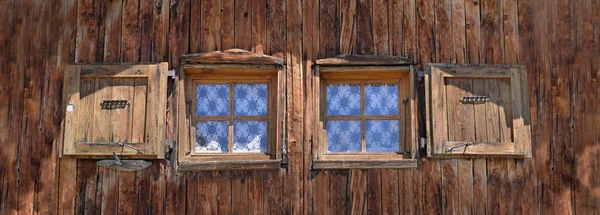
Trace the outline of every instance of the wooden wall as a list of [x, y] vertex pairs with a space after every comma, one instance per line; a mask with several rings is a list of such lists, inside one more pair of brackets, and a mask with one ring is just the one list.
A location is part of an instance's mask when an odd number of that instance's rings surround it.
[[[600, 84], [600, 2], [587, 0], [192, 0], [0, 0], [0, 214], [217, 214], [338, 214], [354, 212], [360, 214], [600, 214]], [[60, 126], [64, 116], [61, 106], [62, 68], [66, 63], [123, 62], [170, 62], [170, 68], [178, 68], [181, 54], [239, 48], [286, 58], [287, 65], [288, 103], [289, 168], [278, 171], [223, 171], [179, 174], [172, 169], [172, 160], [157, 161], [147, 170], [130, 173], [98, 168], [93, 160], [58, 159], [57, 146]], [[391, 55], [412, 57], [422, 70], [422, 63], [435, 62], [452, 63], [525, 64], [528, 68], [533, 137], [533, 159], [419, 159], [419, 169], [389, 170], [309, 171], [310, 162], [311, 110], [311, 87], [312, 65], [316, 59], [334, 56], [343, 53]], [[167, 137], [176, 135], [174, 87], [169, 83]]]

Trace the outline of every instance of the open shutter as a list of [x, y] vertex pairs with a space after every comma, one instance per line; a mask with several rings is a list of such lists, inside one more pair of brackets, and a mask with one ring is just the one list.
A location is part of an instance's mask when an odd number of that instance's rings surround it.
[[64, 79], [65, 121], [62, 154], [80, 156], [111, 156], [113, 152], [121, 156], [164, 157], [164, 150], [166, 103], [166, 88], [168, 71], [168, 63], [159, 64], [129, 65], [66, 65]]
[[427, 64], [425, 81], [426, 85], [426, 97], [428, 138], [428, 155], [433, 156], [496, 156], [531, 157], [531, 138], [529, 109], [527, 92], [527, 73], [525, 68], [520, 66], [500, 65], [496, 66], [488, 65], [461, 65], [439, 64]]

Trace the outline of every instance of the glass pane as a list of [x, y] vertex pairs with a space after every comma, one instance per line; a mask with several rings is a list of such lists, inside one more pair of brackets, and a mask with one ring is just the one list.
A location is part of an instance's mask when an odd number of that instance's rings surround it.
[[268, 84], [235, 84], [234, 87], [234, 114], [242, 116], [267, 116], [268, 94]]
[[334, 120], [327, 122], [327, 130], [328, 148], [328, 152], [361, 152], [361, 128], [360, 121]]
[[233, 152], [267, 152], [267, 121], [234, 121], [234, 146]]
[[196, 116], [227, 116], [229, 113], [229, 84], [198, 84], [196, 91]]
[[366, 104], [365, 111], [367, 115], [393, 115], [398, 114], [398, 84], [367, 84], [365, 87], [365, 96]]
[[195, 151], [199, 153], [219, 153], [228, 151], [228, 121], [201, 121], [196, 124], [196, 146]]
[[361, 102], [360, 89], [360, 85], [356, 84], [332, 84], [327, 86], [327, 115], [360, 115], [360, 106]]
[[399, 120], [368, 120], [365, 122], [366, 130], [366, 152], [399, 152]]

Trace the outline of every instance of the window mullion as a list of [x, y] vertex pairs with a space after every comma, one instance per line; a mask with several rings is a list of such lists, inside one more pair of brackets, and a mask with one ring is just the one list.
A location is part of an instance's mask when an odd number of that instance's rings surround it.
[[228, 139], [228, 152], [226, 153], [231, 153], [233, 152], [234, 132], [234, 123], [233, 119], [234, 113], [234, 93], [233, 82], [230, 82], [230, 85], [229, 89], [230, 93], [229, 112], [229, 117], [228, 122], [229, 120]]
[[365, 83], [363, 82], [361, 82], [360, 89], [361, 103], [360, 101], [361, 109], [360, 111], [361, 113], [361, 152], [366, 152], [366, 137], [365, 118], [365, 108], [366, 104], [365, 97]]

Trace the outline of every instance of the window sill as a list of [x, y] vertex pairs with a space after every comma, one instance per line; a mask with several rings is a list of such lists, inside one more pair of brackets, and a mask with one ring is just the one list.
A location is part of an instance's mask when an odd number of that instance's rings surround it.
[[281, 160], [236, 160], [234, 161], [179, 161], [177, 169], [179, 171], [202, 171], [225, 170], [277, 170], [281, 168]]
[[312, 165], [312, 169], [388, 169], [411, 168], [417, 168], [417, 159], [396, 159], [394, 160], [313, 160]]

